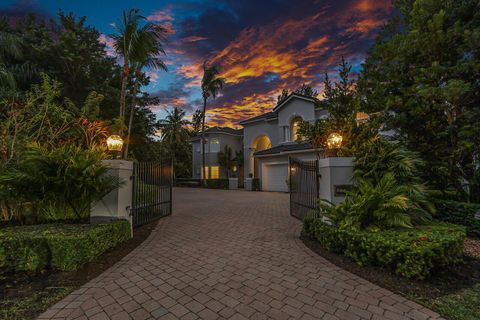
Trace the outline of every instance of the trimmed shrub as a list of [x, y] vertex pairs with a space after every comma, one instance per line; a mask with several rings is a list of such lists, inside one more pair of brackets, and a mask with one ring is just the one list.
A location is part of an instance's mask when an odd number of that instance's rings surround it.
[[0, 230], [0, 273], [24, 271], [38, 271], [50, 268], [65, 271], [70, 271], [78, 269], [84, 264], [116, 245], [130, 239], [130, 226], [128, 221], [122, 220], [104, 224], [78, 225], [62, 225], [58, 224], [11, 227]]
[[444, 221], [465, 226], [469, 236], [480, 238], [480, 220], [475, 219], [475, 215], [480, 212], [480, 204], [468, 203], [456, 201], [448, 200], [435, 200], [435, 204], [437, 209], [437, 214], [434, 218]]
[[229, 187], [229, 180], [227, 179], [208, 179], [206, 180], [207, 186], [208, 188], [215, 189], [228, 189]]
[[252, 190], [255, 191], [260, 191], [260, 182], [259, 178], [253, 178], [252, 181]]
[[435, 223], [408, 228], [384, 230], [364, 230], [358, 231], [342, 229], [324, 223], [319, 219], [308, 217], [304, 220], [303, 234], [308, 238], [317, 240], [327, 250], [339, 253], [351, 258], [360, 265], [369, 265], [385, 267], [404, 277], [422, 279], [428, 278], [434, 271], [446, 266], [455, 264], [463, 260], [463, 242], [465, 238], [465, 228], [456, 225], [445, 223]]

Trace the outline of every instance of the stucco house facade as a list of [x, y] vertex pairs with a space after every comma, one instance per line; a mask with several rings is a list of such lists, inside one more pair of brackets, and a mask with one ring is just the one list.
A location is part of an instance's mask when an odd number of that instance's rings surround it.
[[[236, 151], [243, 147], [244, 154], [243, 177], [248, 178], [259, 178], [261, 190], [288, 192], [288, 178], [289, 174], [288, 161], [289, 155], [304, 160], [313, 160], [317, 158], [312, 146], [308, 143], [296, 143], [296, 134], [300, 121], [306, 121], [313, 122], [328, 115], [327, 111], [318, 107], [313, 98], [293, 93], [275, 106], [272, 111], [240, 122], [244, 130], [237, 130], [229, 128], [211, 128], [206, 131], [206, 170], [208, 178], [225, 178], [220, 169], [220, 174], [216, 175], [218, 164], [218, 153], [227, 145]], [[193, 178], [201, 178], [201, 154], [200, 135], [192, 138], [193, 166]]]
[[[242, 143], [243, 139], [243, 130], [226, 127], [213, 127], [205, 130], [205, 177], [208, 179], [222, 179], [227, 178], [227, 174], [226, 169], [221, 167], [218, 161], [218, 154], [224, 151], [225, 146], [232, 148], [232, 157], [235, 157], [236, 152], [240, 151], [243, 147]], [[191, 139], [192, 151], [192, 177], [199, 180], [202, 176], [201, 167], [202, 160], [201, 133]], [[238, 175], [238, 170], [241, 169], [234, 166], [231, 170], [232, 175]]]
[[240, 123], [244, 128], [244, 148], [245, 160], [244, 167], [245, 177], [259, 178], [261, 189], [265, 191], [288, 191], [288, 178], [289, 174], [288, 161], [289, 156], [305, 160], [313, 160], [317, 158], [312, 146], [308, 143], [298, 143], [296, 133], [301, 121], [313, 122], [317, 119], [327, 116], [327, 111], [318, 108], [313, 98], [293, 93], [276, 105], [271, 112], [249, 119], [245, 120]]

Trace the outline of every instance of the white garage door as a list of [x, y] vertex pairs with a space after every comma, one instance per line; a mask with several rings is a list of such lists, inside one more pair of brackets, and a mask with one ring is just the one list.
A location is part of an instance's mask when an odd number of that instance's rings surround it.
[[280, 164], [262, 164], [262, 189], [265, 191], [273, 191], [288, 192], [287, 180], [288, 174], [288, 164], [284, 163]]

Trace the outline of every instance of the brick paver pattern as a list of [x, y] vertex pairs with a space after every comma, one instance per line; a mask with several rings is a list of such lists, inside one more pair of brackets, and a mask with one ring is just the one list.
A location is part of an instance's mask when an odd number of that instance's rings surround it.
[[287, 194], [276, 193], [198, 189], [175, 189], [173, 215], [162, 219], [146, 241], [108, 270], [68, 296], [41, 315], [38, 319], [136, 319], [279, 319], [440, 319], [439, 315], [418, 304], [371, 283], [336, 266], [306, 248], [299, 239], [301, 222], [289, 216], [289, 200]]

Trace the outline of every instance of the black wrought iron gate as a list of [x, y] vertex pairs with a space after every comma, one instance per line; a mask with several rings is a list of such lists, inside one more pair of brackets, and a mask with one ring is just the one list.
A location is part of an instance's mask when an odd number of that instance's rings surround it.
[[318, 197], [319, 199], [319, 167], [318, 160], [304, 161], [294, 158], [289, 158], [289, 170], [290, 192], [290, 214], [295, 217], [302, 220], [304, 219], [308, 212], [316, 208]]
[[131, 211], [133, 227], [137, 227], [162, 217], [172, 214], [172, 194], [173, 172], [171, 163], [165, 163], [158, 161], [156, 162], [134, 162], [133, 179], [132, 207]]

